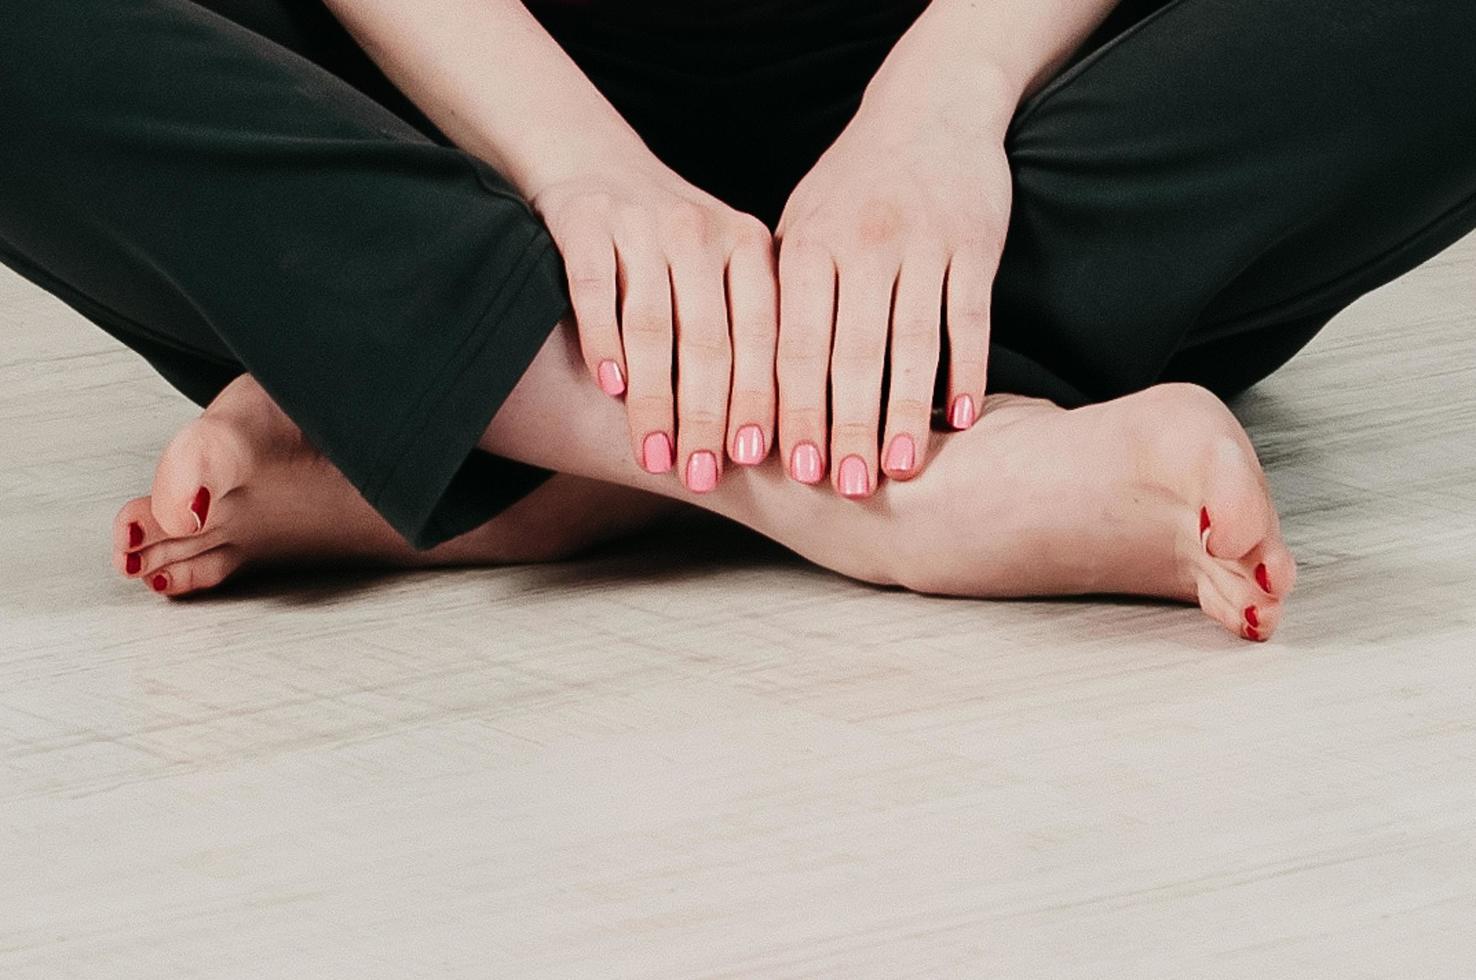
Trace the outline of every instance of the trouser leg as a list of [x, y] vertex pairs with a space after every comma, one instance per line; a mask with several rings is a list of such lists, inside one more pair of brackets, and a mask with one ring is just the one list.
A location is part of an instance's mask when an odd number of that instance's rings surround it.
[[[0, 32], [10, 43], [0, 65], [0, 257], [137, 349], [188, 395], [202, 401], [241, 370], [249, 371], [371, 504], [414, 544], [427, 547], [484, 522], [547, 474], [474, 452], [475, 442], [567, 307], [561, 264], [543, 226], [497, 174], [467, 154], [437, 142], [347, 82], [270, 37], [187, 0], [37, 0], [0, 11]], [[219, 0], [243, 16], [292, 9], [286, 0]]]
[[[1133, 5], [1136, 18], [1091, 50], [1022, 106], [1006, 139], [1016, 181], [1014, 214], [995, 291], [996, 390], [1029, 387], [1067, 402], [1107, 398], [1168, 379], [1199, 381], [1227, 395], [1251, 385], [1287, 360], [1332, 316], [1362, 294], [1416, 266], [1476, 226], [1476, 6], [1464, 0], [1173, 0]], [[1045, 377], [1021, 382], [1021, 362]]]

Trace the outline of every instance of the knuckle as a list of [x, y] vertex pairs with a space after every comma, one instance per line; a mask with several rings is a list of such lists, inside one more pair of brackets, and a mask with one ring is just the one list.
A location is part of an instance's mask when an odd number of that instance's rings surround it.
[[790, 423], [802, 422], [818, 424], [824, 415], [823, 405], [815, 401], [801, 398], [782, 399], [779, 415], [783, 421]]
[[806, 227], [789, 232], [780, 242], [780, 257], [781, 267], [796, 269], [810, 269], [826, 265], [830, 260], [830, 253], [823, 236], [813, 229]]
[[639, 415], [645, 417], [668, 416], [672, 413], [673, 399], [670, 393], [646, 392], [635, 391], [626, 398], [626, 405], [628, 413], [632, 415]]
[[710, 431], [715, 430], [721, 431], [725, 423], [725, 416], [720, 412], [715, 412], [705, 408], [697, 408], [681, 407], [678, 412], [680, 422], [684, 427]]
[[705, 364], [713, 364], [730, 362], [732, 353], [731, 346], [726, 336], [713, 333], [684, 333], [679, 340], [679, 357], [684, 361], [699, 361]]
[[663, 223], [664, 231], [674, 239], [687, 244], [705, 244], [710, 241], [712, 224], [710, 216], [705, 208], [689, 202], [682, 202], [672, 207], [666, 215]]
[[773, 238], [767, 226], [759, 219], [751, 215], [743, 214], [734, 222], [730, 234], [733, 246], [745, 248], [768, 248], [772, 243]]
[[665, 342], [670, 340], [673, 330], [670, 319], [653, 311], [640, 311], [627, 315], [622, 324], [622, 331], [626, 338], [638, 343]]
[[868, 343], [855, 345], [837, 345], [831, 360], [832, 369], [836, 374], [878, 373], [882, 370], [885, 353], [879, 345]]
[[894, 345], [899, 345], [910, 350], [928, 345], [937, 345], [940, 339], [941, 325], [938, 317], [908, 316], [895, 322], [892, 331]]
[[809, 367], [828, 362], [830, 353], [828, 346], [823, 346], [808, 338], [804, 339], [786, 338], [781, 334], [777, 349], [777, 359], [780, 364], [797, 368]]
[[990, 307], [987, 302], [980, 300], [969, 300], [951, 307], [947, 313], [949, 325], [953, 327], [978, 327], [988, 324], [990, 316]]
[[888, 412], [890, 416], [907, 420], [926, 419], [931, 415], [932, 409], [930, 402], [919, 398], [908, 397], [894, 398], [889, 399]]
[[866, 249], [898, 240], [905, 226], [905, 215], [902, 209], [890, 200], [873, 199], [862, 204], [858, 214], [854, 232], [855, 241]]
[[838, 439], [851, 438], [859, 440], [874, 438], [877, 428], [877, 422], [873, 420], [849, 419], [837, 419], [832, 426], [833, 435]]
[[731, 403], [735, 405], [756, 406], [763, 406], [772, 404], [774, 397], [773, 389], [763, 389], [746, 386], [734, 387], [731, 396]]

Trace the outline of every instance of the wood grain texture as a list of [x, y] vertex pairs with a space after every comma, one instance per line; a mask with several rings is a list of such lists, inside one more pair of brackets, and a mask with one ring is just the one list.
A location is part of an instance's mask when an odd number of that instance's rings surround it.
[[119, 503], [147, 488], [156, 451], [193, 410], [130, 354], [59, 303], [5, 272], [0, 282], [0, 977], [548, 977], [1471, 978], [1476, 962], [1476, 236], [1346, 311], [1303, 355], [1237, 406], [1265, 460], [1303, 576], [1281, 635], [1265, 647], [1235, 641], [1191, 609], [1136, 602], [986, 603], [925, 598], [849, 585], [740, 535], [643, 545], [560, 566], [262, 582], [201, 601], [166, 604], [110, 571], [108, 523]]

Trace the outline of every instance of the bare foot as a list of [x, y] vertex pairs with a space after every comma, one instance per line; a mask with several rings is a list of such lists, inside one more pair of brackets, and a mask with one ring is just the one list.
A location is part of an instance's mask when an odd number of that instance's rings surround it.
[[496, 564], [556, 560], [669, 515], [681, 505], [653, 495], [559, 474], [482, 527], [427, 552], [413, 549], [371, 508], [341, 473], [307, 442], [301, 432], [249, 375], [243, 375], [224, 389], [199, 418], [177, 433], [157, 464], [151, 495], [127, 502], [114, 520], [114, 563], [120, 572], [171, 598], [211, 588], [247, 566], [329, 562], [406, 567]]
[[1232, 412], [1209, 391], [1190, 384], [1165, 384], [1105, 403], [1068, 411], [1045, 401], [1009, 395], [988, 396], [985, 413], [972, 429], [946, 438], [926, 473], [916, 481], [891, 485], [885, 493], [898, 524], [898, 583], [920, 591], [973, 596], [1026, 596], [1107, 593], [1147, 595], [1195, 602], [1233, 634], [1262, 641], [1275, 632], [1296, 576], [1295, 563], [1280, 534], [1279, 521], [1253, 447]]

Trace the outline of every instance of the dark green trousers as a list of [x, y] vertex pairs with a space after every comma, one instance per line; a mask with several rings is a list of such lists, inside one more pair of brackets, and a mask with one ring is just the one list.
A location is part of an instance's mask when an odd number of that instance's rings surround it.
[[[426, 548], [488, 520], [548, 474], [476, 451], [475, 443], [567, 307], [561, 261], [543, 226], [496, 172], [449, 144], [377, 71], [318, 3], [280, 0], [27, 0], [0, 8], [0, 260], [58, 296], [143, 356], [182, 393], [202, 404], [239, 373], [249, 371], [382, 515], [412, 543]], [[1469, 0], [1128, 0], [1060, 75], [1019, 109], [1007, 137], [1016, 180], [1014, 213], [997, 282], [990, 386], [1080, 405], [1172, 379], [1197, 381], [1229, 396], [1272, 372], [1355, 297], [1413, 267], [1476, 227], [1476, 5]], [[794, 6], [794, 23], [737, 34], [689, 25], [665, 37], [569, 10], [540, 16], [661, 157], [696, 183], [773, 223], [787, 193], [854, 111], [866, 80], [920, 6], [826, 2]]]

